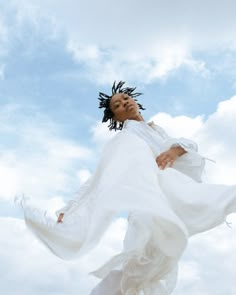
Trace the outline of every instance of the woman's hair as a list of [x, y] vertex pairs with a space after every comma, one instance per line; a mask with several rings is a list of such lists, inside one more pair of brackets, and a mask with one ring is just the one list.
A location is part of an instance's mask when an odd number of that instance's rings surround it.
[[[123, 93], [128, 95], [134, 98], [143, 94], [138, 92], [134, 94], [134, 92], [136, 88], [125, 87], [124, 89], [123, 85], [126, 83], [123, 81], [119, 81], [116, 85], [116, 80], [113, 84], [112, 89], [112, 93], [110, 96], [104, 93], [100, 92], [99, 95], [100, 104], [99, 102], [99, 108], [104, 108], [104, 115], [102, 121], [103, 122], [107, 122], [109, 119], [110, 123], [108, 126], [109, 130], [121, 130], [123, 127], [123, 122], [118, 122], [112, 119], [114, 115], [110, 107], [110, 102], [113, 96], [118, 93]], [[142, 105], [137, 102], [137, 99], [134, 99], [141, 110], [145, 110]]]

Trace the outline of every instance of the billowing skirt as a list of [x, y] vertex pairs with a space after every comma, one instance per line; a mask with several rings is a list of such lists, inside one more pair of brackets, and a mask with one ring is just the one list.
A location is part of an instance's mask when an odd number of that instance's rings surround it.
[[[84, 254], [97, 244], [112, 221], [123, 212], [128, 212], [128, 228], [124, 240], [123, 251], [112, 258], [97, 270], [92, 273], [102, 279], [100, 284], [92, 291], [91, 295], [166, 295], [171, 293], [176, 283], [178, 262], [187, 244], [188, 238], [192, 235], [208, 230], [222, 223], [228, 214], [236, 211], [236, 186], [217, 185], [200, 183], [178, 170], [174, 168], [159, 169], [149, 146], [141, 139], [127, 132], [120, 132], [105, 148], [95, 173], [81, 188], [77, 199], [69, 202], [67, 206], [58, 211], [57, 215], [61, 212], [65, 213], [63, 223], [57, 223], [27, 205], [27, 202], [22, 201], [26, 224], [43, 243], [55, 254], [64, 259], [71, 259]], [[187, 168], [191, 170], [191, 165]]]

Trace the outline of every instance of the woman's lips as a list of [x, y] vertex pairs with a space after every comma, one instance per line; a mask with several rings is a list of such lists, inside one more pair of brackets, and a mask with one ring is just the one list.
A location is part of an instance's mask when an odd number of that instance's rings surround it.
[[135, 106], [133, 105], [129, 105], [126, 107], [126, 111], [128, 111]]

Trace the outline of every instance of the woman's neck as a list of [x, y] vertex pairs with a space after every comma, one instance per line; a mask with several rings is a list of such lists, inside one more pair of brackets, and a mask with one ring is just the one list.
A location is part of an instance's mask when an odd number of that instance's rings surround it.
[[137, 115], [136, 117], [132, 118], [130, 118], [130, 120], [143, 121], [145, 121], [141, 114]]

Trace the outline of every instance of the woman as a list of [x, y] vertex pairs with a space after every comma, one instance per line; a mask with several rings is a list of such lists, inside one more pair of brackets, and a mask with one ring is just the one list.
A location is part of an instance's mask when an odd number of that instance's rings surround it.
[[236, 211], [236, 186], [201, 184], [201, 176], [204, 166], [204, 158], [197, 153], [197, 145], [193, 142], [184, 138], [176, 139], [169, 137], [163, 129], [153, 123], [146, 123], [139, 111], [145, 109], [134, 99], [141, 94], [135, 92], [135, 88], [124, 87], [124, 81], [113, 85], [111, 95], [100, 93], [100, 108], [105, 108], [103, 122], [110, 121], [109, 129], [121, 130], [106, 146], [94, 175], [81, 187], [78, 198], [70, 202], [63, 208], [57, 212], [57, 223], [46, 218], [39, 219], [37, 211], [28, 208], [27, 204], [23, 204], [26, 224], [55, 254], [65, 259], [70, 259], [86, 252], [96, 245], [107, 228], [117, 215], [125, 211], [129, 213], [128, 222], [128, 227], [124, 241], [123, 251], [110, 260], [93, 274], [102, 279], [99, 285], [94, 288], [90, 295], [139, 295], [143, 294], [156, 295], [164, 295], [171, 294], [176, 284], [178, 262], [187, 244], [188, 238], [194, 234], [208, 230], [222, 223], [227, 215]]

